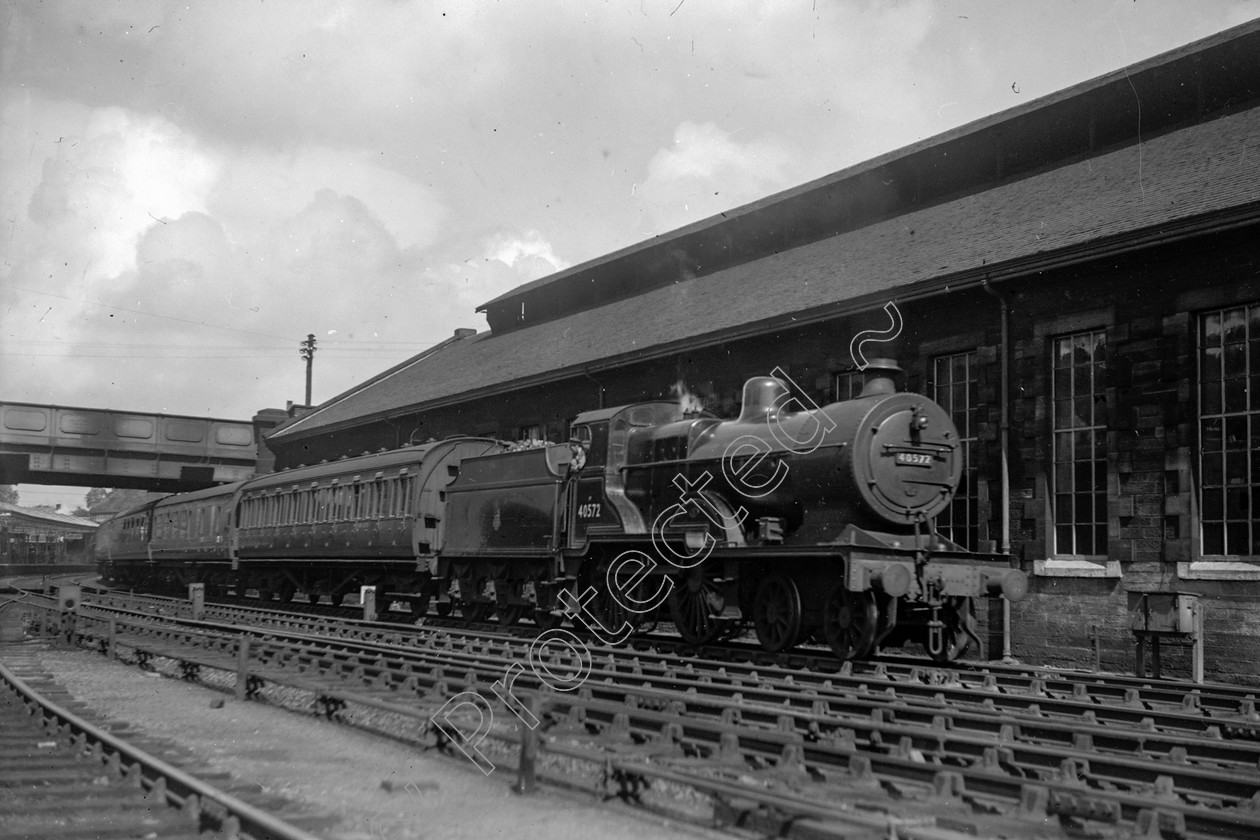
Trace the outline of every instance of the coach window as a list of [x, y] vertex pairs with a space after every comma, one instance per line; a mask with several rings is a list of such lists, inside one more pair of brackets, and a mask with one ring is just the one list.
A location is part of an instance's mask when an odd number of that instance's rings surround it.
[[977, 550], [979, 534], [979, 503], [977, 457], [978, 440], [977, 426], [978, 383], [975, 352], [971, 351], [936, 357], [933, 361], [933, 398], [946, 410], [957, 429], [960, 437], [962, 461], [962, 474], [958, 489], [949, 505], [937, 520], [937, 526], [944, 536], [970, 550]]
[[412, 497], [414, 485], [414, 477], [409, 475], [402, 475], [400, 482], [400, 515], [406, 517], [413, 509]]

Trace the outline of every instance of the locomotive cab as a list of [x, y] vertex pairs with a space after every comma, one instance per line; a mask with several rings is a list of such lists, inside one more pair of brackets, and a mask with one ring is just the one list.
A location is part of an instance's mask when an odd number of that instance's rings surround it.
[[675, 430], [687, 441], [692, 440], [691, 429], [695, 423], [717, 424], [718, 418], [707, 412], [685, 413], [676, 402], [654, 401], [581, 413], [572, 423], [573, 443], [584, 452], [584, 465], [577, 471], [570, 499], [570, 526], [568, 548], [580, 549], [598, 538], [631, 535], [647, 535], [650, 524], [644, 517], [642, 505], [626, 494], [626, 465], [634, 461], [641, 448], [657, 446], [667, 437], [678, 438], [678, 434], [661, 436], [661, 429]]

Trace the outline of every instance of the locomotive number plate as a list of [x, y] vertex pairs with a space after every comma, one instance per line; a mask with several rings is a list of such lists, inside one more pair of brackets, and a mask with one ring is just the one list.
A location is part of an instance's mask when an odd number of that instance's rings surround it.
[[895, 463], [898, 465], [903, 465], [923, 467], [928, 467], [932, 466], [933, 458], [932, 454], [913, 452], [897, 452], [895, 455]]

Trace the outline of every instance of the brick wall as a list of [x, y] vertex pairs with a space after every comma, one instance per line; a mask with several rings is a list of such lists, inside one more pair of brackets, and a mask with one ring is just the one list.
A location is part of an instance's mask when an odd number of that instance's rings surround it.
[[[1243, 239], [1228, 237], [1197, 247], [1169, 248], [1017, 284], [1012, 322], [1016, 395], [1013, 406], [1017, 468], [1012, 470], [1012, 511], [1022, 563], [1029, 572], [1051, 555], [1047, 499], [1050, 463], [1049, 434], [1049, 340], [1054, 334], [1103, 327], [1106, 337], [1108, 512], [1106, 561], [1119, 575], [1094, 578], [1033, 576], [1031, 598], [1014, 608], [1015, 655], [1029, 662], [1083, 666], [1093, 664], [1093, 631], [1097, 627], [1102, 665], [1107, 669], [1132, 671], [1136, 661], [1131, 619], [1141, 593], [1184, 592], [1199, 594], [1205, 615], [1207, 677], [1260, 684], [1260, 580], [1180, 579], [1177, 564], [1198, 559], [1195, 486], [1197, 462], [1196, 351], [1197, 307], [1210, 308], [1260, 299], [1250, 258], [1239, 258]], [[1165, 649], [1165, 672], [1190, 673], [1187, 652]]]

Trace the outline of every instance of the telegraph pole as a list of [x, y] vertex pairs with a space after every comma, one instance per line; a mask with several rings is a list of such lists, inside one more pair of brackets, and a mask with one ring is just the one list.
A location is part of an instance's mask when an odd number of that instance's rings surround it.
[[306, 362], [306, 381], [305, 404], [308, 406], [312, 405], [312, 375], [313, 357], [316, 350], [316, 339], [314, 334], [308, 334], [306, 340], [300, 343], [300, 355]]

